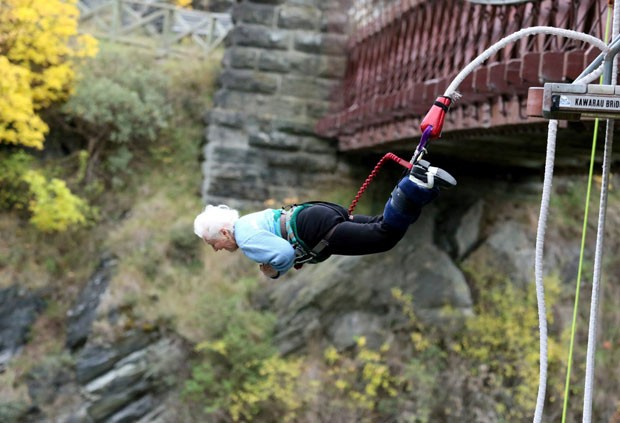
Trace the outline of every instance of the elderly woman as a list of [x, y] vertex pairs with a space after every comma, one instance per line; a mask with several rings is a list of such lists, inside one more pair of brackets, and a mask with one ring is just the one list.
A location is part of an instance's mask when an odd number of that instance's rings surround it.
[[283, 209], [268, 209], [240, 217], [238, 211], [223, 205], [215, 206], [209, 205], [194, 220], [194, 232], [216, 251], [223, 250], [232, 252], [239, 249], [250, 259], [258, 263], [261, 271], [268, 277], [276, 278], [294, 266], [299, 269], [304, 263], [317, 263], [325, 260], [331, 255], [362, 255], [384, 252], [395, 246], [405, 234], [409, 226], [419, 218], [422, 207], [437, 197], [440, 188], [448, 188], [456, 185], [456, 180], [447, 172], [431, 165], [428, 161], [420, 160], [412, 169], [409, 175], [400, 180], [387, 202], [382, 215], [375, 216], [349, 215], [346, 209], [336, 204], [324, 202], [309, 202]]

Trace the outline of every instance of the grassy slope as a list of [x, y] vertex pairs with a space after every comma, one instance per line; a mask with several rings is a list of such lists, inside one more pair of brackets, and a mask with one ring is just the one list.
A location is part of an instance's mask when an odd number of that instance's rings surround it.
[[[31, 330], [31, 341], [12, 362], [10, 370], [0, 375], [0, 396], [9, 400], [26, 400], [22, 376], [34, 365], [47, 357], [61, 354], [64, 345], [66, 313], [105, 253], [112, 253], [119, 257], [118, 271], [101, 303], [101, 312], [114, 308], [124, 310], [125, 324], [152, 325], [162, 321], [170, 324], [192, 343], [201, 341], [206, 336], [200, 325], [201, 314], [200, 303], [203, 294], [215, 286], [229, 283], [249, 272], [237, 255], [217, 255], [206, 248], [193, 233], [193, 219], [203, 206], [199, 193], [202, 176], [199, 160], [204, 131], [202, 116], [209, 104], [214, 82], [221, 56], [214, 56], [211, 62], [161, 62], [175, 90], [177, 106], [186, 110], [178, 114], [167, 133], [131, 164], [132, 169], [118, 189], [102, 181], [107, 187], [90, 198], [100, 211], [99, 218], [91, 227], [58, 234], [41, 234], [27, 222], [26, 216], [11, 212], [0, 212], [0, 289], [17, 283], [28, 289], [41, 291], [48, 305]], [[77, 154], [59, 159], [66, 168], [76, 168]], [[95, 336], [104, 337], [114, 336], [108, 328], [96, 325]], [[58, 165], [52, 158], [41, 165], [48, 169]]]

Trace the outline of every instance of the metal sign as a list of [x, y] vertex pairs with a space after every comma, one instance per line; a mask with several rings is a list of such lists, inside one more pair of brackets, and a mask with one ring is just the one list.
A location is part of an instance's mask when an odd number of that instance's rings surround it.
[[620, 86], [608, 85], [583, 85], [552, 83], [546, 83], [543, 88], [530, 88], [528, 96], [528, 115], [554, 119], [577, 120], [583, 117], [597, 117], [620, 118]]
[[569, 111], [586, 112], [591, 111], [620, 113], [620, 96], [613, 98], [608, 97], [610, 96], [590, 95], [556, 94], [552, 95], [550, 111]]

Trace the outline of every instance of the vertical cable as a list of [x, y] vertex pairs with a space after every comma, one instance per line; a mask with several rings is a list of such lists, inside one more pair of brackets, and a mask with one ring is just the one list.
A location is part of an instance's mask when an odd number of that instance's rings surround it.
[[568, 405], [568, 402], [572, 364], [573, 351], [576, 328], [581, 278], [583, 266], [589, 208], [593, 175], [593, 171], [597, 137], [598, 137], [599, 120], [598, 117], [595, 121], [591, 153], [590, 167], [587, 188], [584, 214], [582, 230], [582, 237], [581, 242], [576, 285], [575, 297], [571, 328], [571, 333], [569, 345], [569, 350], [567, 362], [567, 368], [565, 384], [564, 397], [562, 412], [562, 423], [565, 423]]
[[[592, 399], [594, 388], [595, 357], [597, 340], [598, 318], [602, 261], [602, 255], [604, 240], [604, 231], [606, 215], [610, 167], [613, 142], [614, 120], [607, 118], [607, 125], [603, 164], [603, 168], [600, 199], [595, 257], [588, 337], [588, 342], [586, 358], [586, 369], [583, 412], [583, 423], [591, 423], [592, 415]], [[620, 31], [620, 8], [616, 6], [613, 10], [613, 21], [612, 40]], [[612, 74], [606, 77], [613, 86], [617, 84], [617, 57], [614, 57]], [[610, 2], [609, 7], [613, 7], [613, 3]]]
[[[553, 173], [556, 140], [558, 124], [557, 120], [550, 120], [548, 131], [547, 154], [545, 168], [545, 179], [537, 234], [535, 270], [539, 320], [540, 340], [540, 376], [534, 423], [540, 423], [542, 419], [547, 380], [547, 326], [542, 267], [543, 262], [544, 240]], [[549, 27], [538, 26], [523, 29], [504, 38], [488, 48], [461, 70], [444, 92], [444, 96], [455, 99], [461, 96], [457, 92], [458, 86], [481, 64], [498, 51], [510, 43], [530, 35], [540, 34], [561, 36], [583, 41], [592, 44], [605, 53], [610, 49], [604, 41], [590, 35], [575, 31]], [[603, 65], [578, 78], [575, 83], [587, 84], [602, 73]]]

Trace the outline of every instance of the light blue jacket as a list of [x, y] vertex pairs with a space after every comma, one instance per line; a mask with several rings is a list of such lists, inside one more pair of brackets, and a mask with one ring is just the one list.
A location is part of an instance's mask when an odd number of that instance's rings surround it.
[[280, 215], [280, 210], [267, 209], [262, 211], [254, 213], [242, 217], [234, 224], [234, 236], [237, 244], [243, 253], [249, 258], [257, 263], [270, 265], [281, 274], [287, 271], [293, 266], [295, 258], [295, 251], [289, 242], [282, 238], [280, 234], [279, 222], [276, 220]]

